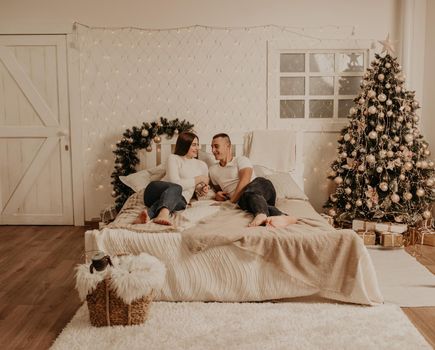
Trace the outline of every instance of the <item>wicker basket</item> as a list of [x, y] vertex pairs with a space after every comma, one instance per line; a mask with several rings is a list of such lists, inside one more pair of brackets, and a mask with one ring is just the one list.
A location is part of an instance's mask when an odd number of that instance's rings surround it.
[[90, 321], [93, 326], [97, 327], [121, 325], [136, 325], [144, 323], [146, 321], [153, 296], [153, 293], [152, 293], [134, 301], [130, 304], [127, 304], [112, 291], [109, 286], [109, 279], [102, 280], [104, 281], [99, 282], [96, 288], [92, 293], [88, 294], [86, 298], [89, 311]]

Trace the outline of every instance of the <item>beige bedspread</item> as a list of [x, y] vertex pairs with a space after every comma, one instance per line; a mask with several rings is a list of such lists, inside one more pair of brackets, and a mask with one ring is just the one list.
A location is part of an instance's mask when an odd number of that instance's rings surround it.
[[248, 228], [248, 223], [252, 220], [252, 216], [231, 205], [222, 205], [218, 213], [201, 221], [194, 226], [182, 232], [182, 240], [192, 252], [199, 252], [218, 246], [232, 244], [242, 249], [261, 256], [265, 260], [274, 264], [279, 269], [306, 285], [346, 295], [350, 294], [354, 288], [358, 267], [361, 255], [365, 248], [357, 235], [352, 230], [336, 230], [325, 222], [323, 218], [315, 212], [309, 204], [305, 206], [293, 205], [294, 201], [284, 200], [279, 200], [276, 205], [283, 211], [299, 218], [297, 223], [283, 228], [262, 227]]

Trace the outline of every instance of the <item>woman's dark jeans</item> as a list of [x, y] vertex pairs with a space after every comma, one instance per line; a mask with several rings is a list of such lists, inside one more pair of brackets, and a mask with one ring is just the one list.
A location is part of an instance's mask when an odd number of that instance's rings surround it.
[[148, 208], [148, 214], [151, 220], [152, 219], [157, 216], [162, 208], [166, 208], [172, 213], [175, 211], [182, 210], [186, 208], [187, 204], [186, 200], [182, 195], [182, 187], [179, 185], [174, 183], [163, 181], [151, 181], [145, 189], [144, 194], [144, 203]]
[[247, 185], [238, 202], [240, 208], [251, 213], [255, 216], [262, 213], [268, 216], [272, 216], [287, 215], [275, 207], [276, 195], [276, 191], [271, 181], [262, 177], [257, 177], [251, 182]]

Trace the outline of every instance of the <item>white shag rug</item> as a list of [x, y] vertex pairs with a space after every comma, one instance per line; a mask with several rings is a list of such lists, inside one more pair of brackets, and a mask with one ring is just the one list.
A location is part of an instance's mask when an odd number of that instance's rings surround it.
[[52, 350], [95, 349], [153, 349], [194, 349], [203, 350], [212, 349], [239, 350], [248, 349], [378, 349], [432, 349], [398, 306], [386, 305], [371, 307], [326, 303], [302, 303], [298, 302], [266, 303], [206, 303], [196, 302], [186, 303], [154, 302], [151, 307], [149, 320], [143, 325], [126, 327], [122, 326], [95, 328], [90, 325], [86, 303], [83, 305], [52, 346]]

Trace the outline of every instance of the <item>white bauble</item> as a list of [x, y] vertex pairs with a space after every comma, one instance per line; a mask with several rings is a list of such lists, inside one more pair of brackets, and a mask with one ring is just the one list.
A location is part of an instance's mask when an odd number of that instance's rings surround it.
[[431, 179], [427, 179], [426, 181], [426, 185], [430, 187], [431, 187], [435, 184], [434, 183], [433, 179], [429, 178]]
[[415, 164], [417, 168], [420, 168], [421, 166], [421, 161], [417, 161]]
[[376, 131], [371, 131], [368, 136], [369, 136], [370, 139], [377, 139], [377, 137], [378, 135]]
[[419, 116], [415, 115], [413, 117], [413, 121], [416, 122], [420, 121], [419, 120]]
[[141, 132], [141, 134], [143, 137], [147, 137], [149, 134], [148, 130], [147, 129], [143, 129]]
[[430, 150], [426, 149], [423, 151], [424, 155], [429, 156], [431, 154]]
[[378, 173], [382, 173], [383, 172], [383, 168], [380, 166], [379, 165], [376, 169], [376, 170]]
[[396, 222], [402, 222], [403, 220], [403, 216], [402, 215], [398, 215], [398, 216], [394, 218]]
[[349, 141], [351, 137], [347, 132], [344, 136], [344, 140], [347, 141]]
[[396, 93], [400, 93], [402, 89], [400, 86], [396, 86], [395, 91]]
[[355, 144], [356, 143], [355, 139], [351, 139], [350, 142], [351, 144]]
[[416, 195], [419, 197], [421, 197], [425, 195], [425, 192], [423, 188], [418, 188], [416, 192]]
[[400, 116], [397, 118], [398, 122], [402, 122], [403, 121], [403, 117], [401, 116]]
[[357, 153], [358, 152], [354, 151], [351, 153], [352, 157], [356, 157]]
[[385, 102], [387, 98], [388, 97], [384, 94], [382, 93], [378, 95], [378, 100], [381, 102]]
[[405, 200], [409, 200], [408, 201], [412, 199], [413, 196], [412, 195], [410, 192], [405, 192], [403, 196]]
[[428, 162], [426, 161], [421, 161], [421, 167], [422, 169], [426, 169], [428, 166]]
[[398, 196], [395, 192], [392, 196], [391, 194], [391, 198], [390, 196], [392, 202], [397, 203], [401, 200], [400, 199], [399, 194]]
[[404, 136], [405, 141], [408, 142], [412, 142], [414, 138], [413, 134], [409, 134], [411, 133], [407, 134]]
[[379, 184], [379, 188], [383, 191], [387, 191], [388, 189], [388, 184], [386, 182], [382, 182]]
[[347, 203], [345, 206], [345, 209], [349, 210], [350, 208], [351, 210], [351, 204]]
[[368, 109], [369, 114], [375, 114], [377, 112], [377, 108], [374, 106], [370, 106]]
[[405, 162], [404, 166], [405, 170], [409, 171], [413, 168], [413, 164], [410, 162]]
[[330, 195], [330, 199], [332, 202], [336, 202], [337, 200], [336, 196], [333, 194]]
[[362, 164], [358, 166], [358, 170], [361, 172], [364, 172], [366, 168], [363, 164]]
[[387, 151], [383, 150], [380, 150], [379, 153], [380, 158], [385, 158], [387, 155]]
[[355, 107], [351, 107], [349, 111], [350, 115], [355, 115], [357, 113], [357, 109]]
[[360, 105], [364, 104], [365, 100], [363, 97], [361, 97], [358, 102]]
[[384, 126], [380, 124], [379, 123], [376, 127], [376, 131], [381, 132], [384, 130]]
[[405, 109], [406, 112], [410, 112], [411, 110], [411, 108], [408, 104], [407, 106], [406, 104]]
[[400, 140], [401, 139], [397, 136], [394, 136], [393, 140], [396, 142], [399, 142]]
[[343, 182], [343, 178], [339, 176], [335, 178], [334, 181], [336, 184], [341, 184]]
[[392, 100], [388, 99], [386, 102], [387, 107], [388, 106], [391, 106], [392, 104]]
[[412, 123], [410, 122], [408, 122], [404, 125], [408, 128], [412, 128]]
[[391, 88], [391, 84], [390, 83], [386, 83], [385, 86], [386, 89], [390, 89]]
[[342, 152], [341, 154], [341, 158], [344, 158], [342, 159], [347, 158], [347, 153], [346, 152]]
[[390, 159], [391, 158], [394, 156], [394, 152], [390, 150], [388, 152], [387, 150], [387, 155]]
[[328, 212], [329, 215], [333, 217], [337, 216], [336, 215], [336, 211], [334, 209], [330, 209]]
[[389, 117], [393, 116], [393, 112], [390, 110], [388, 111], [387, 112], [387, 116]]
[[381, 75], [380, 73], [377, 77], [379, 81], [383, 81], [385, 77], [384, 74], [381, 73]]
[[349, 195], [352, 191], [351, 188], [347, 187], [345, 189], [345, 193]]
[[362, 202], [359, 198], [358, 201], [357, 199], [355, 203], [356, 205], [357, 206], [362, 206], [363, 203]]
[[371, 164], [375, 163], [376, 161], [375, 155], [374, 157], [371, 153], [370, 156], [369, 154], [366, 158], [366, 161]]
[[423, 218], [428, 219], [432, 217], [430, 216], [432, 216], [430, 211], [429, 210], [425, 210], [422, 214]]
[[406, 179], [405, 175], [404, 174], [400, 174], [399, 177], [400, 181], [401, 179], [402, 181]]
[[433, 161], [429, 161], [428, 163], [428, 167], [431, 168], [435, 167], [434, 166], [434, 162]]
[[386, 68], [390, 68], [391, 66], [391, 65], [388, 61], [385, 65]]
[[379, 112], [381, 113], [378, 113], [378, 117], [380, 118], [384, 118], [385, 114], [383, 112]]
[[419, 108], [419, 102], [417, 101], [413, 101], [412, 103], [412, 107], [416, 109]]
[[117, 192], [116, 191], [112, 191], [111, 194], [112, 197], [117, 197]]
[[367, 92], [367, 96], [370, 98], [372, 98], [376, 96], [376, 92], [374, 90], [370, 90]]

